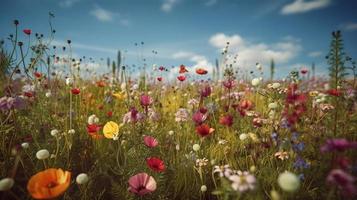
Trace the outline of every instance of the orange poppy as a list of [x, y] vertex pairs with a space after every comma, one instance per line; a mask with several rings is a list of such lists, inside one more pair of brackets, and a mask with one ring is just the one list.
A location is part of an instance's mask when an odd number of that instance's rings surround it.
[[27, 185], [27, 189], [31, 195], [34, 199], [52, 199], [57, 197], [64, 193], [66, 191], [70, 184], [71, 174], [72, 173], [68, 171], [64, 171], [61, 169], [50, 168], [43, 171], [39, 172], [31, 177]]
[[200, 75], [204, 75], [208, 73], [208, 71], [202, 68], [198, 68], [197, 70], [196, 68], [196, 73]]
[[186, 66], [182, 65], [180, 65], [180, 68], [179, 73], [183, 73], [188, 72], [188, 69], [187, 71]]
[[98, 87], [105, 87], [106, 86], [106, 82], [101, 80], [102, 81], [97, 81], [96, 84]]

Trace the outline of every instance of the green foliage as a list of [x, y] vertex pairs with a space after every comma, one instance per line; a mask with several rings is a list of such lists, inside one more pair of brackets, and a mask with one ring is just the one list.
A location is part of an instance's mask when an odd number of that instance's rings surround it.
[[271, 60], [270, 69], [270, 80], [272, 81], [274, 79], [275, 69], [275, 64], [274, 59]]
[[343, 42], [342, 35], [340, 31], [339, 30], [332, 33], [332, 39], [330, 47], [330, 51], [327, 57], [328, 61], [329, 66], [330, 65], [329, 69], [330, 73], [329, 72], [330, 78], [330, 83], [332, 88], [336, 88], [341, 85], [345, 77], [349, 73], [346, 73], [345, 63], [346, 61]]

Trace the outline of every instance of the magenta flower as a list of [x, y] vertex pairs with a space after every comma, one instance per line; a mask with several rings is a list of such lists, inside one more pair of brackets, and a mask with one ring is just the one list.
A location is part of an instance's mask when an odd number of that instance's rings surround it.
[[353, 195], [357, 194], [357, 189], [354, 185], [355, 177], [354, 177], [351, 175], [340, 169], [333, 169], [329, 174], [326, 180], [328, 181], [326, 182], [332, 185], [336, 185], [339, 189], [343, 190], [343, 195], [348, 196], [355, 196]]
[[142, 196], [148, 193], [150, 193], [156, 190], [157, 186], [155, 179], [151, 176], [145, 173], [140, 173], [131, 177], [128, 182], [129, 182], [129, 186], [128, 190], [131, 192], [140, 196]]
[[210, 95], [212, 91], [210, 86], [208, 85], [206, 85], [202, 90], [201, 88], [200, 94], [202, 97], [206, 97], [210, 96]]
[[197, 124], [195, 125], [199, 125], [202, 124], [206, 119], [207, 117], [208, 116], [199, 111], [198, 111], [194, 113], [192, 117], [192, 120]]
[[223, 82], [223, 86], [228, 89], [232, 89], [235, 85], [235, 81], [231, 79], [224, 81]]
[[325, 144], [324, 145], [320, 147], [320, 151], [324, 153], [326, 152], [335, 151], [344, 151], [351, 148], [357, 148], [357, 142], [350, 142], [347, 140], [343, 138], [339, 138], [337, 139], [331, 139], [327, 140]]
[[146, 107], [152, 104], [153, 100], [150, 96], [146, 95], [141, 95], [140, 98], [140, 103], [141, 105]]
[[156, 140], [154, 137], [150, 136], [144, 136], [144, 142], [146, 146], [152, 148], [157, 146], [158, 144], [157, 138]]

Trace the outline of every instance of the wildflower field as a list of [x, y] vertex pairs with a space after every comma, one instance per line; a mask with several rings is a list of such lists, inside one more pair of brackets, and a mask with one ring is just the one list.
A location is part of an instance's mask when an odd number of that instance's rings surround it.
[[[171, 67], [152, 63], [146, 64], [136, 70], [140, 72], [136, 77], [132, 72], [132, 66], [123, 59], [123, 52], [118, 52], [117, 59], [103, 66], [105, 73], [94, 73], [87, 69], [88, 57], [72, 57], [72, 44], [76, 41], [67, 40], [64, 45], [51, 44], [56, 32], [51, 23], [55, 14], [49, 13], [50, 33], [46, 36], [34, 32], [17, 20], [8, 24], [9, 37], [1, 42], [0, 53], [0, 199], [84, 199], [150, 199], [154, 200], [189, 199], [215, 199], [219, 200], [238, 199], [357, 199], [357, 124], [356, 63], [344, 51], [341, 31], [334, 31], [330, 36], [330, 49], [326, 50], [326, 65], [330, 73], [323, 77], [316, 76], [314, 67], [303, 66], [280, 79], [274, 78], [274, 63], [267, 67], [259, 63], [249, 68], [249, 73], [243, 73], [235, 64], [239, 57], [231, 54], [229, 40], [218, 56], [217, 62], [212, 71], [203, 66], [194, 68], [186, 64]], [[262, 73], [264, 68], [268, 68], [269, 74]], [[174, 78], [169, 79], [169, 73], [174, 73]], [[227, 57], [233, 58], [234, 62], [228, 62]]]

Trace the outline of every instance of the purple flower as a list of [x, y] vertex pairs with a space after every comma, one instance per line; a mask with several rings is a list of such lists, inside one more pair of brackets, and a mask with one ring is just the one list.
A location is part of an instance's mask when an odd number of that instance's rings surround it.
[[295, 152], [298, 152], [303, 151], [304, 147], [305, 149], [305, 144], [302, 142], [298, 142], [297, 144], [293, 144], [293, 146], [292, 147]]
[[3, 96], [5, 97], [0, 98], [0, 110], [5, 111], [12, 109], [23, 109], [25, 106], [25, 102], [23, 98], [19, 97], [9, 97]]
[[272, 141], [277, 141], [278, 139], [278, 134], [275, 132], [274, 131], [271, 135], [271, 138], [274, 140]]
[[305, 160], [300, 157], [297, 157], [293, 165], [294, 168], [301, 169], [305, 169], [310, 167], [310, 164], [305, 161]]
[[347, 140], [343, 138], [342, 139], [338, 138], [340, 139], [331, 139], [327, 140], [325, 144], [324, 145], [320, 147], [320, 151], [324, 153], [326, 152], [335, 151], [344, 151], [351, 148], [357, 148], [357, 142], [350, 142]]
[[340, 189], [343, 190], [343, 195], [346, 196], [355, 196], [353, 195], [357, 194], [357, 189], [354, 185], [355, 177], [340, 169], [333, 169], [329, 174], [326, 180], [328, 184], [335, 185]]

